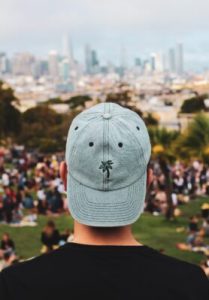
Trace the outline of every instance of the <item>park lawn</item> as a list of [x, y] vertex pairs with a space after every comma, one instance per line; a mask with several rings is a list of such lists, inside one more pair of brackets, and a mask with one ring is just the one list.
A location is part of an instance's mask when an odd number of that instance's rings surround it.
[[[148, 213], [144, 213], [142, 217], [134, 224], [133, 229], [135, 237], [142, 243], [158, 250], [163, 249], [164, 253], [183, 260], [197, 264], [203, 259], [203, 255], [186, 251], [181, 251], [176, 248], [176, 243], [185, 241], [187, 235], [186, 228], [188, 224], [188, 220], [191, 215], [200, 213], [200, 208], [203, 202], [209, 202], [209, 198], [198, 198], [192, 201], [188, 204], [180, 207], [184, 215], [173, 221], [168, 221], [162, 216], [154, 216]], [[38, 218], [38, 226], [34, 227], [28, 227], [16, 228], [0, 224], [0, 237], [5, 231], [9, 233], [16, 244], [17, 254], [23, 259], [32, 257], [40, 254], [41, 243], [40, 240], [41, 232], [48, 219], [54, 219], [55, 222], [58, 228], [61, 232], [68, 228], [73, 229], [73, 221], [71, 217], [67, 215], [63, 215], [55, 218], [40, 216]], [[184, 227], [186, 229], [180, 233], [175, 230], [180, 227]], [[207, 240], [208, 244], [209, 240]]]

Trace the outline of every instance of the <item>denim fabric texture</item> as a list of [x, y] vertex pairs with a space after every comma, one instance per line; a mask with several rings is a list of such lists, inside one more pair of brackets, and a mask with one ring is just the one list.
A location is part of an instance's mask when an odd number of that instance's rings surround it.
[[68, 168], [67, 185], [67, 192], [69, 208], [74, 219], [85, 225], [100, 227], [112, 227], [123, 226], [134, 223], [139, 217], [143, 211], [146, 192], [147, 168], [151, 153], [151, 145], [147, 129], [142, 119], [134, 112], [130, 110], [113, 103], [101, 103], [79, 114], [72, 123], [68, 133], [66, 148], [66, 160]]

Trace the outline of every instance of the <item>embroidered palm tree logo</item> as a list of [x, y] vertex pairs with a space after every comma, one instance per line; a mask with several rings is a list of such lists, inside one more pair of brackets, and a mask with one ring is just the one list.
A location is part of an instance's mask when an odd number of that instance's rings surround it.
[[106, 172], [107, 172], [107, 178], [111, 177], [110, 176], [110, 169], [112, 169], [112, 164], [114, 163], [110, 160], [109, 160], [105, 162], [103, 161], [102, 161], [100, 166], [99, 169], [102, 169], [103, 173]]

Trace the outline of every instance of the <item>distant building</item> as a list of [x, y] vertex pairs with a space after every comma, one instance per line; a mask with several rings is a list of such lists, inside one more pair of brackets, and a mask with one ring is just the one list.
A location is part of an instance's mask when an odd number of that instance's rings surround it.
[[141, 67], [142, 66], [142, 62], [140, 58], [135, 58], [135, 63], [134, 63], [136, 67]]
[[2, 52], [0, 52], [0, 75], [3, 74], [5, 74], [9, 72], [10, 71], [9, 68], [9, 61], [6, 55], [6, 53]]
[[153, 71], [157, 70], [156, 69], [156, 56], [154, 52], [152, 55], [151, 53], [150, 63], [152, 72]]
[[99, 66], [99, 62], [97, 52], [94, 50], [91, 51], [92, 61], [92, 66], [95, 67]]
[[48, 58], [49, 74], [52, 79], [55, 80], [59, 78], [59, 62], [58, 55], [56, 51], [52, 50], [53, 51], [50, 51]]
[[176, 50], [176, 71], [178, 75], [182, 75], [184, 72], [184, 57], [183, 44], [179, 43], [178, 45], [177, 43]]
[[168, 71], [172, 72], [170, 73], [175, 73], [176, 71], [176, 65], [175, 50], [172, 48], [170, 48], [168, 54]]
[[123, 46], [121, 46], [120, 53], [120, 61], [119, 70], [119, 74], [122, 78], [124, 76], [127, 69], [128, 69], [128, 65], [127, 52], [125, 47]]
[[47, 60], [40, 60], [39, 63], [40, 71], [40, 75], [43, 76], [48, 75], [49, 73], [49, 64]]
[[15, 54], [12, 60], [12, 71], [13, 75], [20, 75], [33, 76], [34, 64], [35, 66], [36, 61], [35, 57], [32, 54], [28, 53], [18, 53], [16, 54]]
[[92, 73], [92, 69], [91, 54], [91, 49], [89, 45], [86, 45], [85, 50], [85, 66], [86, 72], [87, 74], [91, 74]]
[[61, 93], [69, 93], [74, 91], [74, 86], [72, 82], [67, 82], [69, 83], [60, 83], [56, 85], [56, 91], [58, 94]]
[[150, 60], [144, 60], [143, 63], [143, 72], [146, 73], [150, 73], [152, 70], [152, 68]]
[[85, 50], [85, 57], [86, 69], [86, 73], [89, 74], [93, 74], [98, 72], [99, 70], [99, 63], [98, 56], [96, 50], [92, 50], [90, 46], [88, 45], [86, 45]]
[[70, 40], [68, 35], [64, 35], [63, 37], [62, 46], [62, 53], [63, 57], [68, 59], [71, 66], [72, 68], [75, 62], [72, 43]]
[[35, 79], [37, 79], [43, 76], [49, 75], [48, 74], [48, 62], [46, 61], [41, 59], [37, 59], [34, 64], [32, 70], [32, 74]]
[[64, 59], [60, 62], [60, 76], [64, 82], [68, 81], [70, 77], [70, 63], [69, 59], [66, 58]]
[[154, 71], [159, 72], [163, 72], [163, 58], [161, 53], [154, 53], [152, 54], [151, 55], [151, 60], [150, 62], [151, 66], [151, 70]]

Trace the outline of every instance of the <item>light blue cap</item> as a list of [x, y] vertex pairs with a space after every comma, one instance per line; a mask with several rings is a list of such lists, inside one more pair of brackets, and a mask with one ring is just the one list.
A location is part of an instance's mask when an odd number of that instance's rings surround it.
[[66, 148], [66, 161], [68, 169], [67, 182], [67, 192], [69, 208], [73, 218], [82, 224], [97, 227], [114, 227], [123, 226], [134, 223], [139, 217], [143, 211], [146, 192], [147, 166], [150, 158], [151, 150], [150, 140], [147, 129], [142, 119], [134, 112], [130, 110], [113, 103], [101, 103], [79, 114], [73, 121], [69, 130]]

